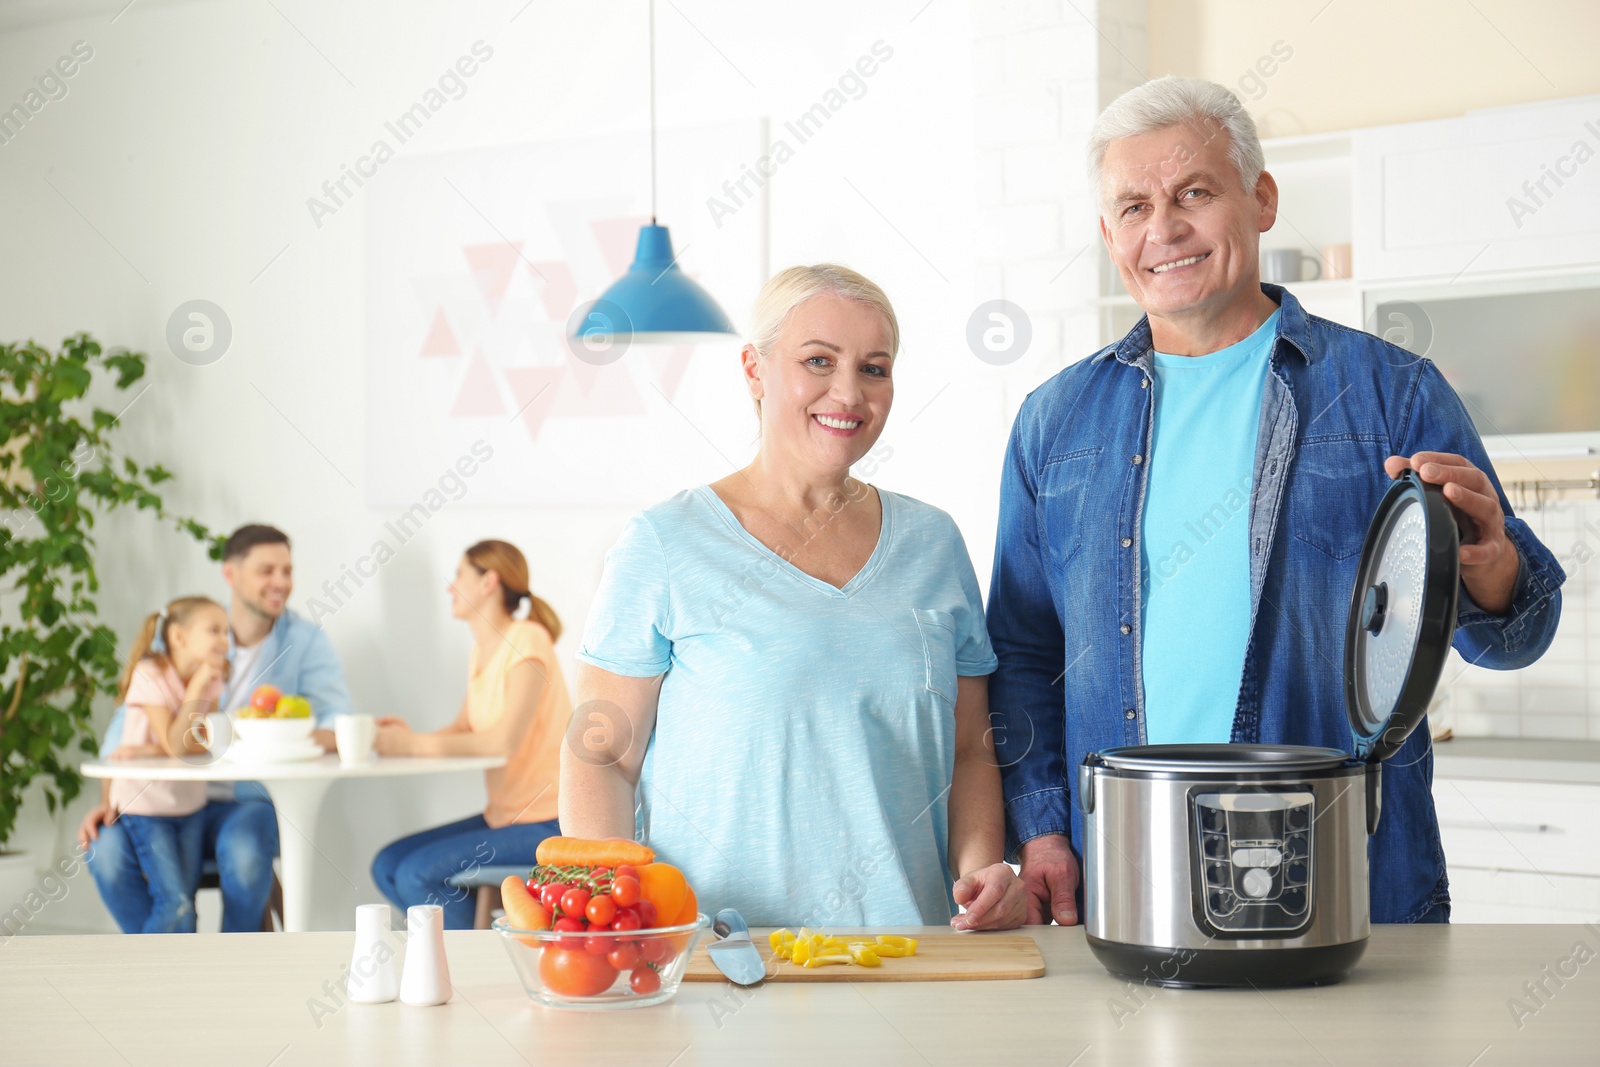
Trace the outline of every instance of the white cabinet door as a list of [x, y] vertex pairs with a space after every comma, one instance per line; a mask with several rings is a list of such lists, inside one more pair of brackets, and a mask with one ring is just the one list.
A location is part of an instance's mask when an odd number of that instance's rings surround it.
[[1519, 781], [1435, 778], [1433, 792], [1451, 886], [1452, 922], [1600, 922], [1600, 786]]
[[1600, 262], [1600, 95], [1503, 109], [1459, 118], [1358, 130], [1353, 134], [1354, 178], [1354, 274], [1363, 280], [1466, 277], [1531, 269], [1542, 270]]

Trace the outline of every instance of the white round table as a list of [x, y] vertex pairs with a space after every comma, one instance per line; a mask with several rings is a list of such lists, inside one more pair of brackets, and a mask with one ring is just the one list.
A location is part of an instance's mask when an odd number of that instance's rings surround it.
[[481, 770], [503, 766], [507, 759], [497, 756], [437, 757], [382, 757], [360, 764], [342, 764], [336, 755], [328, 754], [316, 759], [289, 762], [231, 761], [225, 758], [202, 764], [172, 758], [84, 762], [79, 769], [88, 778], [127, 778], [168, 781], [260, 781], [271, 797], [277, 812], [284, 901], [283, 919], [285, 931], [302, 932], [309, 929], [313, 859], [316, 849], [309, 835], [314, 830], [325, 795], [334, 780], [372, 778]]

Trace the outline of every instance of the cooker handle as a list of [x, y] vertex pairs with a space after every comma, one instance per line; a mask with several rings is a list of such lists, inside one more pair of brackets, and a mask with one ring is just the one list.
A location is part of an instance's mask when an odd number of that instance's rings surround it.
[[1366, 814], [1367, 832], [1369, 837], [1375, 834], [1380, 821], [1382, 800], [1381, 777], [1382, 763], [1377, 761], [1370, 761], [1366, 768]]
[[1093, 782], [1093, 767], [1101, 764], [1097, 753], [1089, 753], [1078, 768], [1077, 794], [1076, 799], [1081, 812], [1086, 816], [1092, 813], [1094, 809]]

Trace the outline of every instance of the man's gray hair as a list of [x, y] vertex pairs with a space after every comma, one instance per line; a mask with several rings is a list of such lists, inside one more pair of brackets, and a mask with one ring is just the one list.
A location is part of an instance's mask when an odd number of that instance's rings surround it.
[[1104, 204], [1103, 163], [1110, 145], [1114, 141], [1180, 125], [1193, 125], [1205, 131], [1208, 139], [1221, 131], [1228, 134], [1228, 156], [1247, 191], [1253, 190], [1264, 167], [1264, 158], [1256, 126], [1236, 96], [1222, 85], [1202, 79], [1166, 75], [1123, 93], [1102, 112], [1092, 129], [1088, 146], [1089, 179], [1098, 201]]

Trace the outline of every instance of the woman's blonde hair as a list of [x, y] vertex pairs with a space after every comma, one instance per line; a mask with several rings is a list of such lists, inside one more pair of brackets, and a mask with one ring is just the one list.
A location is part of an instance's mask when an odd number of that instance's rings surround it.
[[174, 599], [161, 611], [147, 615], [134, 642], [119, 683], [118, 701], [125, 699], [136, 669], [143, 660], [150, 659], [162, 670], [171, 665], [168, 640], [170, 628], [174, 625], [188, 625], [192, 617], [202, 609], [212, 607], [224, 610], [216, 601], [204, 596], [187, 596]]
[[[789, 267], [772, 276], [760, 290], [752, 312], [748, 341], [763, 359], [780, 337], [789, 317], [798, 306], [817, 296], [834, 295], [868, 305], [882, 313], [888, 324], [890, 336], [889, 355], [893, 358], [898, 352], [900, 336], [897, 318], [889, 299], [881, 287], [856, 271], [836, 264], [824, 263]], [[760, 416], [760, 400], [755, 400], [756, 412]]]
[[491, 539], [478, 542], [466, 550], [465, 557], [472, 566], [481, 573], [493, 572], [500, 578], [502, 603], [507, 612], [514, 615], [521, 601], [526, 598], [530, 605], [528, 618], [541, 624], [548, 630], [552, 641], [558, 640], [562, 630], [560, 621], [552, 606], [529, 590], [529, 569], [523, 553], [513, 545], [504, 541]]

